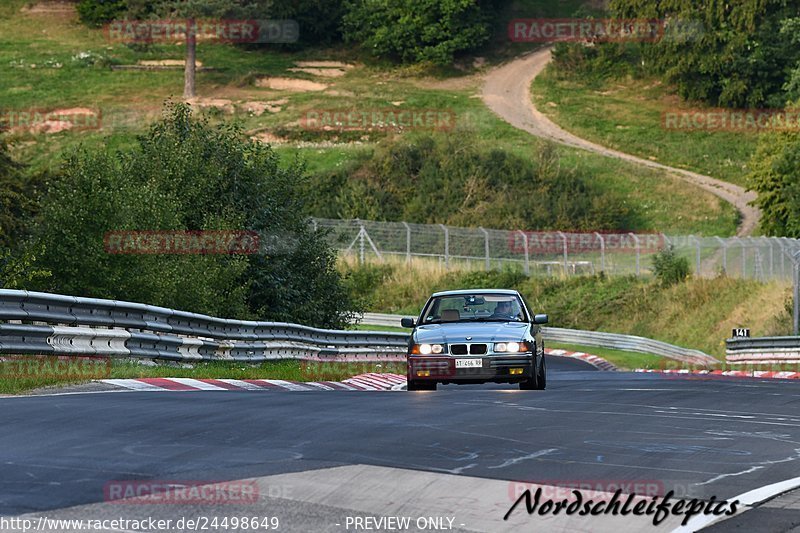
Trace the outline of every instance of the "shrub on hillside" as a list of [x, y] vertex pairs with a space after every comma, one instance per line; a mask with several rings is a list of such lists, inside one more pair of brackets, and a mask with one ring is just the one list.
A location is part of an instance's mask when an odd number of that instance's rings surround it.
[[448, 224], [458, 226], [497, 228], [587, 230], [618, 230], [633, 227], [635, 214], [627, 207], [625, 199], [595, 188], [592, 183], [570, 170], [561, 168], [554, 160], [552, 146], [543, 143], [538, 157], [527, 159], [501, 149], [487, 147], [480, 139], [463, 133], [421, 135], [383, 144], [372, 154], [362, 154], [359, 159], [334, 171], [315, 175], [309, 183], [307, 208], [310, 215], [334, 218], [354, 218]]
[[672, 245], [663, 249], [652, 257], [654, 274], [663, 286], [667, 286], [682, 282], [686, 280], [690, 274], [689, 260], [685, 257], [679, 257], [676, 253]]

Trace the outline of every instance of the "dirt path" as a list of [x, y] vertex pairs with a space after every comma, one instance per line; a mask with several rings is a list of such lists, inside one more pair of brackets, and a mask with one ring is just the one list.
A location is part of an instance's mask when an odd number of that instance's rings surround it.
[[737, 232], [737, 236], [749, 236], [757, 225], [760, 214], [759, 210], [747, 204], [755, 198], [755, 193], [746, 191], [743, 187], [697, 173], [668, 166], [611, 149], [580, 138], [562, 129], [534, 107], [530, 87], [533, 80], [544, 68], [551, 59], [550, 49], [546, 48], [526, 55], [496, 68], [489, 72], [486, 77], [482, 96], [485, 103], [493, 112], [512, 125], [536, 136], [552, 140], [559, 143], [653, 168], [667, 171], [679, 178], [708, 191], [735, 206], [741, 215], [741, 221]]

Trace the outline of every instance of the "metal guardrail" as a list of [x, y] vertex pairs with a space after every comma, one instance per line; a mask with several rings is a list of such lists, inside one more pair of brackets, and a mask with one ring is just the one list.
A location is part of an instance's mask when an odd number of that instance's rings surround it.
[[0, 289], [0, 353], [15, 354], [46, 354], [127, 357], [175, 361], [224, 360], [255, 362], [287, 358], [336, 360], [341, 358], [358, 361], [405, 358], [408, 336], [404, 333], [330, 330], [313, 328], [296, 324], [231, 320], [136, 303], [23, 291]]
[[[326, 330], [285, 323], [230, 320], [143, 304], [24, 291], [0, 289], [0, 354], [49, 354], [124, 357], [179, 361], [226, 360], [248, 362], [293, 358], [297, 359], [396, 360], [404, 358], [409, 337], [406, 333]], [[552, 341], [651, 353], [686, 362], [704, 364], [715, 363], [716, 359], [704, 353], [645, 338], [618, 334], [543, 327], [544, 338]], [[366, 314], [362, 323], [370, 325], [399, 326], [401, 315]]]
[[[687, 363], [707, 365], [720, 362], [715, 358], [701, 351], [680, 347], [664, 342], [638, 336], [601, 332], [549, 327], [543, 327], [542, 330], [545, 340], [563, 343], [648, 353], [665, 357]], [[399, 326], [400, 321], [405, 315], [397, 315], [373, 313], [364, 313], [361, 323], [366, 325], [383, 326]]]
[[800, 363], [800, 336], [782, 336], [778, 337], [734, 338], [726, 339], [726, 361], [733, 364], [766, 364], [789, 363]]

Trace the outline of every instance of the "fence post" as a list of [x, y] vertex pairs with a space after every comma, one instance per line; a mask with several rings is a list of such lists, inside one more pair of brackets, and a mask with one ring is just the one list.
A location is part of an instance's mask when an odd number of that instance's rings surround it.
[[485, 261], [485, 270], [489, 271], [491, 268], [490, 257], [489, 236], [488, 231], [483, 228], [484, 227], [479, 227], [480, 231], [484, 234]]
[[720, 245], [722, 249], [723, 255], [723, 272], [724, 270], [726, 277], [727, 275], [727, 245], [725, 241], [721, 238], [719, 237], [714, 237], [718, 242]]
[[558, 230], [557, 234], [561, 237], [563, 245], [563, 267], [565, 275], [569, 275], [568, 268], [568, 246], [566, 237], [564, 233]]
[[628, 234], [633, 238], [636, 245], [636, 277], [640, 276], [640, 253], [641, 249], [640, 245], [640, 241], [637, 235], [633, 233]]
[[313, 230], [316, 233], [318, 230], [318, 224], [316, 219], [312, 217], [311, 219]]
[[529, 256], [529, 251], [528, 238], [526, 233], [519, 229], [518, 232], [523, 238], [524, 250], [525, 263], [524, 270], [526, 275], [530, 275]]
[[737, 237], [737, 241], [738, 241], [741, 247], [742, 259], [742, 277], [743, 279], [747, 279], [746, 267], [747, 266], [746, 257], [746, 249], [745, 245], [742, 241], [742, 240]]
[[404, 221], [402, 223], [406, 230], [406, 262], [409, 263], [411, 262], [411, 230], [409, 224]]
[[773, 247], [774, 243], [772, 238], [764, 237], [768, 244], [769, 248], [770, 273], [770, 280], [774, 279], [774, 251]]
[[443, 224], [439, 224], [440, 228], [444, 231], [445, 238], [444, 261], [446, 270], [449, 270], [449, 231], [447, 227]]
[[360, 264], [364, 265], [365, 261], [365, 229], [363, 225], [362, 225], [359, 232], [359, 236], [360, 258]]
[[601, 253], [601, 271], [605, 273], [605, 241], [601, 234], [598, 232], [593, 233], [595, 234], [600, 241]]
[[694, 240], [696, 248], [696, 260], [695, 271], [698, 278], [701, 274], [700, 269], [701, 271], [701, 244], [699, 238], [691, 234], [690, 238]]

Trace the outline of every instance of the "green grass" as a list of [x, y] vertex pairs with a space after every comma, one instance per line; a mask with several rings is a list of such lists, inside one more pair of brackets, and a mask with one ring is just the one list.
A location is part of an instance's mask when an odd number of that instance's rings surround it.
[[705, 174], [744, 186], [750, 158], [756, 149], [759, 134], [719, 131], [676, 131], [663, 128], [663, 112], [697, 109], [671, 93], [669, 87], [654, 79], [619, 79], [604, 81], [577, 79], [562, 75], [551, 64], [534, 82], [531, 90], [536, 107], [565, 129], [579, 136], [611, 148], [672, 166]]
[[[405, 373], [405, 366], [400, 363], [342, 363], [338, 362], [326, 363], [292, 360], [271, 361], [256, 365], [220, 361], [210, 362], [192, 363], [191, 368], [170, 365], [146, 366], [128, 361], [114, 361], [108, 367], [103, 364], [92, 366], [90, 372], [84, 372], [78, 377], [62, 375], [58, 376], [51, 372], [43, 371], [38, 376], [36, 371], [53, 359], [31, 356], [13, 357], [13, 363], [7, 362], [0, 363], [0, 394], [20, 394], [47, 387], [60, 387], [88, 382], [94, 379], [123, 379], [168, 377], [173, 378], [216, 379], [222, 378], [237, 379], [276, 379], [301, 382], [314, 381], [339, 381], [359, 374], [373, 372], [386, 372]], [[20, 365], [31, 370], [19, 372]]]

